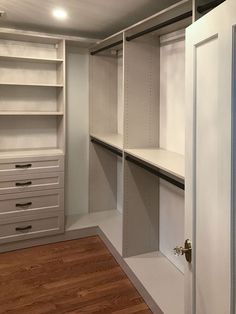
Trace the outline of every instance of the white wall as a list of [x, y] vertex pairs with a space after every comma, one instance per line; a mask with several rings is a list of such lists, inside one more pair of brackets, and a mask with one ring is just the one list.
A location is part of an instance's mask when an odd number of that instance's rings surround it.
[[66, 160], [65, 197], [65, 207], [66, 215], [79, 214], [88, 212], [88, 184], [89, 162], [89, 90], [89, 84], [88, 80], [89, 72], [89, 56], [87, 50], [75, 47], [68, 47], [67, 50], [67, 145]]
[[[183, 155], [185, 151], [185, 40], [183, 37], [175, 40], [169, 40], [165, 39], [166, 35], [161, 37], [160, 60], [160, 135], [160, 147]], [[170, 38], [176, 34], [176, 32], [168, 35]], [[181, 34], [181, 32], [177, 32], [177, 34]]]

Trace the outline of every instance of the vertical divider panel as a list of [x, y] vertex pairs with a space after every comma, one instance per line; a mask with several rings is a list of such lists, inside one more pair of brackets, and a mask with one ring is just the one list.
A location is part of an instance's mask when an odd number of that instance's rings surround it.
[[57, 71], [58, 81], [59, 79], [63, 86], [61, 90], [57, 92], [61, 94], [59, 94], [58, 97], [59, 106], [60, 110], [65, 114], [61, 117], [58, 117], [58, 147], [63, 150], [64, 154], [65, 152], [65, 131], [66, 127], [65, 123], [66, 93], [66, 86], [65, 82], [66, 78], [66, 53], [65, 40], [63, 40], [57, 45], [59, 45], [58, 49], [58, 53], [63, 60], [63, 63], [58, 66], [60, 67]]
[[127, 257], [145, 253], [158, 250], [159, 248], [159, 230], [158, 232], [159, 216], [158, 206], [159, 200], [159, 194], [158, 183], [159, 179], [154, 175], [139, 167], [125, 160], [124, 163], [124, 181], [125, 197], [124, 202], [123, 225], [123, 256]]
[[[124, 148], [145, 148], [152, 147], [157, 148], [159, 144], [159, 115], [160, 57], [159, 38], [152, 35], [148, 35], [132, 41], [128, 41], [124, 40]], [[124, 200], [123, 223], [123, 255], [126, 257], [158, 250], [159, 246], [159, 179], [143, 169], [125, 160], [124, 161]]]
[[158, 147], [159, 143], [159, 82], [160, 54], [159, 41], [158, 37], [148, 35], [132, 41], [125, 41], [124, 50], [125, 77], [124, 82], [125, 86], [124, 91], [125, 116], [124, 123], [124, 148], [137, 148]]

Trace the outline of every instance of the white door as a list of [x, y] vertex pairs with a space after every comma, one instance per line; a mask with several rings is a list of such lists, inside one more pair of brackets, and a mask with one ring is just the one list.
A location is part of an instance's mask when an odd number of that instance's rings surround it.
[[233, 175], [233, 160], [231, 156], [233, 149], [233, 130], [231, 121], [233, 114], [234, 103], [233, 98], [233, 66], [236, 53], [236, 0], [228, 0], [196, 22], [187, 29], [186, 42], [186, 75], [187, 105], [186, 174], [186, 237], [192, 240], [193, 252], [193, 260], [191, 265], [186, 263], [186, 309], [185, 314], [235, 314], [233, 307], [233, 301], [234, 297], [232, 281], [233, 266], [232, 262], [233, 232]]

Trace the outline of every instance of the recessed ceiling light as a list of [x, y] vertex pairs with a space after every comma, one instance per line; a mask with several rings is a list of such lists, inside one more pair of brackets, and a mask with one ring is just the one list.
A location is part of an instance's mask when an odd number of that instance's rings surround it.
[[65, 10], [61, 8], [56, 8], [58, 9], [54, 9], [52, 13], [55, 18], [62, 20], [66, 19], [68, 15], [66, 11]]

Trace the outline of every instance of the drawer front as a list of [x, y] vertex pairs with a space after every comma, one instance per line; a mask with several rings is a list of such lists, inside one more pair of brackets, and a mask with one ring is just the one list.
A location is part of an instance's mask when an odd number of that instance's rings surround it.
[[56, 173], [50, 172], [43, 174], [31, 174], [11, 176], [0, 176], [0, 194], [26, 192], [41, 190], [59, 188], [64, 188], [64, 172], [60, 172]]
[[17, 217], [13, 219], [9, 220], [1, 220], [0, 225], [0, 243], [4, 243], [34, 238], [56, 234], [64, 232], [64, 217], [63, 213], [56, 211], [52, 211], [44, 215], [28, 215], [24, 217]]
[[10, 175], [34, 173], [44, 173], [53, 172], [64, 171], [64, 156], [60, 155], [56, 156], [50, 156], [34, 157], [12, 158], [5, 158], [0, 160], [0, 176], [3, 175]]
[[48, 191], [43, 191], [24, 193], [10, 194], [4, 195], [0, 195], [0, 219], [3, 217], [9, 217], [16, 214], [17, 216], [19, 213], [22, 215], [30, 213], [34, 213], [34, 214], [47, 212], [49, 210], [55, 210], [64, 211], [64, 193], [63, 188], [59, 190], [55, 189]]

